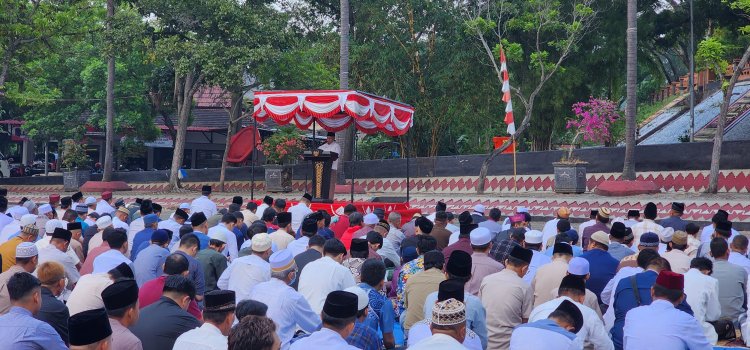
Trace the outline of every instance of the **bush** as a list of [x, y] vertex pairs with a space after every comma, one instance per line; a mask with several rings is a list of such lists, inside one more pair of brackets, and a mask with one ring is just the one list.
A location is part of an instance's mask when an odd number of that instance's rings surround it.
[[88, 167], [90, 163], [90, 160], [83, 146], [75, 141], [70, 139], [65, 139], [67, 140], [63, 140], [62, 159], [62, 167], [69, 169]]

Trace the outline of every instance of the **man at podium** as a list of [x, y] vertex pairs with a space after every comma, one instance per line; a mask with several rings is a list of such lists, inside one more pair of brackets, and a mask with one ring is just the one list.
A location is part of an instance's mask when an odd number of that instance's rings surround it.
[[[327, 132], [326, 142], [317, 149], [330, 152], [336, 153], [338, 156], [341, 152], [341, 148], [339, 144], [335, 140], [335, 132]], [[331, 193], [329, 198], [334, 199], [335, 186], [337, 181], [337, 170], [338, 158], [331, 163], [331, 183], [329, 192]]]

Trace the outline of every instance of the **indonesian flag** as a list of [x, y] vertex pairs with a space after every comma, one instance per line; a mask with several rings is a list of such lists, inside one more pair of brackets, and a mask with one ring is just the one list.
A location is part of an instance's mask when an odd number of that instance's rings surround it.
[[500, 56], [499, 58], [501, 66], [500, 69], [502, 77], [502, 91], [503, 95], [502, 100], [506, 104], [504, 121], [507, 125], [507, 134], [514, 135], [516, 131], [514, 122], [510, 88], [509, 83], [509, 75], [507, 67], [506, 57], [503, 49], [501, 45], [500, 50]]

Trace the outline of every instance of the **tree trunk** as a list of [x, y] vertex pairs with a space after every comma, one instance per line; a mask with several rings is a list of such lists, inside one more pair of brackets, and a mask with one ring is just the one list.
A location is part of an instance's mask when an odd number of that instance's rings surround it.
[[636, 132], [636, 116], [637, 94], [636, 90], [637, 80], [637, 0], [627, 0], [627, 58], [626, 89], [626, 144], [623, 170], [621, 178], [625, 180], [635, 180], [636, 178], [634, 154], [635, 156]]
[[[114, 102], [115, 74], [115, 62], [114, 47], [109, 47], [107, 55], [107, 75], [106, 98], [106, 119], [105, 142], [104, 165], [102, 180], [107, 182], [112, 180], [113, 159], [114, 129], [114, 117], [115, 119]], [[114, 0], [107, 0], [107, 22], [106, 27], [110, 37], [112, 34], [112, 24], [115, 8]]]
[[718, 193], [718, 184], [720, 165], [720, 159], [727, 113], [731, 103], [731, 98], [734, 87], [743, 69], [750, 58], [750, 46], [748, 46], [732, 76], [724, 92], [723, 100], [720, 108], [720, 112], [715, 135], [714, 140], [709, 178], [709, 184], [706, 193]]
[[177, 191], [180, 187], [178, 176], [182, 164], [189, 117], [191, 113], [193, 97], [203, 78], [202, 74], [196, 77], [194, 72], [190, 72], [183, 77], [176, 80], [176, 89], [175, 93], [177, 102], [177, 111], [178, 121], [177, 134], [174, 143], [174, 152], [170, 171], [169, 188]]
[[[350, 9], [349, 0], [340, 0], [340, 90], [349, 90], [349, 54], [350, 32]], [[353, 159], [352, 150], [355, 134], [355, 127], [352, 122], [352, 126], [341, 132], [337, 133], [336, 138], [336, 142], [340, 143], [342, 153], [339, 156], [340, 164]], [[339, 179], [345, 178], [344, 172], [345, 170], [342, 165], [339, 169]]]
[[[241, 120], [242, 112], [242, 105], [243, 93], [232, 93], [232, 106], [230, 112], [227, 130], [224, 154], [223, 156], [220, 174], [219, 185], [220, 191], [225, 191], [225, 176], [226, 172], [228, 153], [230, 146], [230, 140], [236, 130], [235, 125]], [[255, 148], [255, 145], [251, 146]]]

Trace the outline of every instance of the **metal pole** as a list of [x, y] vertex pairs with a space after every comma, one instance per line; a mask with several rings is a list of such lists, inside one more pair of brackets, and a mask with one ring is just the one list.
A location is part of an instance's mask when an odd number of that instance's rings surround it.
[[407, 201], [406, 199], [407, 205], [410, 201], [410, 158], [408, 154], [408, 151], [405, 150], [406, 160], [406, 191]]
[[694, 142], [695, 126], [695, 121], [694, 108], [695, 98], [694, 77], [695, 73], [694, 69], [694, 34], [693, 21], [694, 23], [693, 14], [693, 0], [689, 0], [690, 24], [689, 56], [689, 63], [690, 67], [689, 80], [690, 95], [689, 99], [690, 107], [690, 119], [691, 123], [690, 132], [690, 142]]
[[251, 200], [254, 200], [255, 175], [255, 161], [257, 150], [257, 141], [256, 136], [259, 132], [257, 128], [257, 120], [253, 116], [253, 126], [255, 130], [252, 134], [253, 140], [252, 144], [253, 150], [251, 154], [251, 191], [250, 189], [251, 195]]
[[354, 180], [355, 176], [354, 176], [356, 157], [357, 156], [356, 151], [357, 135], [356, 128], [352, 124], [353, 131], [352, 154], [351, 162], [352, 166], [351, 167], [352, 171], [351, 172], [351, 180], [350, 199], [351, 203], [354, 203]]

